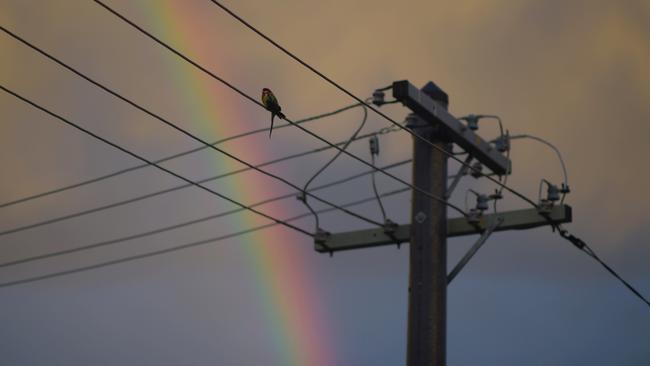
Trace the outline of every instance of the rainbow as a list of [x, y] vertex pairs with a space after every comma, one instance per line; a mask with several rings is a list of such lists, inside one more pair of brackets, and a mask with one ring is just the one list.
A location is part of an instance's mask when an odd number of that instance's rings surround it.
[[[270, 344], [281, 358], [268, 364], [330, 366], [335, 364], [331, 333], [326, 325], [322, 304], [316, 291], [318, 287], [314, 277], [297, 251], [284, 244], [306, 239], [283, 228], [275, 231], [273, 236], [258, 232], [241, 238], [240, 247], [247, 262], [243, 265], [251, 270], [266, 323], [260, 325], [260, 333], [270, 336]], [[212, 80], [205, 80], [189, 64], [179, 68], [178, 63], [170, 63], [170, 75], [184, 99], [178, 103], [192, 111], [191, 121], [195, 121], [200, 129], [219, 138], [231, 135], [240, 131], [234, 131], [232, 121], [243, 122], [240, 111], [233, 110], [225, 102], [219, 103], [232, 97], [230, 91]], [[147, 17], [153, 32], [173, 45], [180, 46], [192, 58], [202, 63], [215, 62], [215, 45], [219, 45], [219, 39], [210, 38], [209, 48], [205, 43], [205, 35], [201, 33], [202, 27], [195, 22], [201, 18], [192, 14], [193, 10], [182, 2], [155, 2], [146, 4], [138, 2], [141, 12]], [[250, 203], [253, 196], [260, 194], [269, 197], [279, 194], [265, 187], [236, 178], [220, 189], [241, 202]], [[263, 145], [240, 153], [245, 161], [262, 161], [265, 156], [269, 156]], [[235, 163], [214, 153], [214, 161], [221, 171], [237, 168]], [[241, 215], [240, 227], [235, 229], [244, 229], [259, 223], [259, 219], [252, 214]], [[278, 217], [289, 216], [289, 203], [284, 203], [280, 210], [275, 209], [273, 214]]]

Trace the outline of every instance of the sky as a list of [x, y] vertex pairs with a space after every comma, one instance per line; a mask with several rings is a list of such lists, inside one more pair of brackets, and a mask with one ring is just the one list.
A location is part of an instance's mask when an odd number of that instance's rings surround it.
[[[359, 1], [353, 2], [275, 1], [270, 4], [243, 0], [223, 3], [291, 51], [360, 97], [369, 97], [373, 90], [406, 78], [419, 87], [431, 79], [450, 95], [450, 112], [457, 116], [473, 113], [497, 114], [512, 135], [527, 134], [549, 140], [561, 151], [568, 170], [573, 222], [566, 226], [647, 297], [650, 293], [650, 232], [647, 164], [650, 102], [650, 1]], [[278, 225], [256, 233], [101, 268], [0, 289], [0, 353], [6, 365], [253, 365], [399, 365], [405, 363], [408, 271], [408, 248], [391, 246], [325, 255], [314, 252], [312, 238]], [[650, 361], [650, 309], [595, 262], [546, 227], [494, 234], [448, 288], [448, 365], [647, 365]], [[0, 24], [94, 79], [208, 142], [269, 125], [269, 114], [145, 36], [90, 0], [38, 1], [0, 0]], [[264, 86], [273, 89], [289, 119], [297, 120], [353, 104], [353, 100], [273, 47], [207, 0], [105, 1], [108, 5], [256, 99]], [[3, 33], [0, 38], [0, 81], [4, 87], [148, 159], [157, 159], [200, 146], [197, 142], [91, 84]], [[137, 165], [139, 161], [2, 92], [0, 98], [0, 204]], [[0, 263], [118, 238], [230, 210], [238, 206], [194, 187], [106, 210], [0, 236]], [[183, 181], [150, 167], [71, 190], [0, 208], [0, 232], [177, 186]], [[122, 243], [0, 269], [0, 283], [102, 263], [240, 231], [270, 222], [249, 211]], [[512, 140], [512, 173], [507, 184], [537, 201], [540, 178], [562, 184], [562, 169], [553, 151], [537, 141]], [[322, 142], [295, 128], [282, 128], [218, 145], [228, 152], [254, 164], [325, 146]], [[250, 170], [205, 185], [246, 205], [283, 194], [295, 194], [297, 189]], [[164, 167], [196, 181], [243, 167], [215, 151], [206, 150], [165, 163]], [[347, 140], [363, 120], [361, 107], [303, 125], [331, 142]], [[263, 168], [301, 187], [335, 152], [329, 150]], [[373, 195], [369, 176], [317, 192], [320, 197], [340, 205]], [[381, 135], [379, 165], [411, 158], [412, 140], [405, 131]], [[343, 155], [314, 181], [318, 186], [368, 169], [363, 165]], [[373, 227], [341, 212], [320, 215], [321, 227], [333, 233]], [[284, 220], [308, 211], [299, 201], [291, 198], [258, 207], [265, 213]], [[400, 194], [383, 199], [390, 219], [401, 224], [409, 223], [410, 195]], [[467, 189], [491, 193], [496, 186], [484, 179], [465, 177], [449, 201], [464, 208]], [[469, 236], [448, 240], [450, 268], [478, 238]], [[362, 134], [388, 127], [390, 123], [370, 110]], [[351, 209], [375, 220], [384, 220], [375, 201]], [[483, 120], [477, 133], [489, 140], [499, 135], [495, 121]], [[410, 111], [394, 103], [380, 110], [401, 122]], [[506, 193], [500, 210], [524, 209], [528, 204]], [[377, 173], [378, 188], [382, 193], [405, 186]], [[350, 144], [350, 152], [369, 161], [366, 139]], [[390, 171], [408, 182], [411, 178], [410, 164]], [[310, 233], [315, 229], [312, 217], [293, 222]], [[449, 163], [452, 175], [459, 164]], [[317, 209], [328, 207], [312, 200]]]

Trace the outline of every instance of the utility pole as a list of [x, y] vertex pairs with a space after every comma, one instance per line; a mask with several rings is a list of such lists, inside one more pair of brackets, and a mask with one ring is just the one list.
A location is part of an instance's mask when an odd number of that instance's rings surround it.
[[[510, 161], [496, 148], [476, 134], [472, 129], [447, 112], [448, 95], [431, 81], [420, 90], [407, 81], [395, 81], [392, 86], [393, 97], [414, 112], [409, 115], [407, 127], [414, 133], [412, 183], [415, 188], [412, 192], [411, 225], [387, 225], [383, 228], [359, 230], [341, 233], [328, 233], [315, 238], [315, 251], [326, 253], [410, 242], [410, 259], [407, 344], [407, 366], [446, 366], [446, 292], [448, 283], [457, 275], [494, 231], [516, 230], [572, 222], [571, 206], [553, 204], [554, 200], [547, 200], [539, 208], [519, 210], [483, 215], [483, 209], [475, 209], [466, 217], [447, 219], [447, 205], [418, 191], [427, 192], [436, 197], [446, 199], [457, 182], [447, 192], [447, 160], [453, 143], [459, 146], [468, 154], [466, 163], [474, 159], [497, 175], [511, 174]], [[480, 234], [480, 238], [449, 274], [447, 274], [447, 237], [473, 234]], [[383, 98], [383, 93], [379, 89], [378, 97]]]
[[[447, 212], [445, 203], [433, 200], [419, 191], [413, 190], [412, 194], [409, 290], [407, 344], [407, 366], [427, 365], [444, 366], [446, 358], [446, 321], [447, 251], [446, 246]], [[447, 185], [447, 155], [414, 136], [413, 147], [412, 185], [437, 197], [445, 197]], [[449, 142], [445, 141], [443, 134], [437, 126], [433, 126], [415, 114], [410, 114], [407, 125], [414, 133], [444, 150], [448, 150]]]

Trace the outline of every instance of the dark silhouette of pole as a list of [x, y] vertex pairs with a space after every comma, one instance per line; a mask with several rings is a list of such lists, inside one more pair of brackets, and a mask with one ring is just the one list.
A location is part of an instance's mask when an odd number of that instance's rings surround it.
[[[410, 256], [409, 295], [407, 350], [407, 366], [444, 366], [446, 359], [446, 306], [447, 266], [446, 259], [447, 215], [446, 204], [435, 201], [415, 190], [412, 197]], [[413, 185], [438, 197], [444, 197], [446, 193], [447, 171], [447, 155], [414, 137], [413, 154]], [[448, 149], [449, 145], [438, 128], [413, 113], [409, 118], [408, 127], [440, 148]]]

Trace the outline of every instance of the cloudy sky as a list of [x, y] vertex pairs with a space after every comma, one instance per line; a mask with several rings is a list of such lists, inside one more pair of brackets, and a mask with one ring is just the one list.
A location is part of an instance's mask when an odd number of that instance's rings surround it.
[[[511, 134], [529, 134], [549, 140], [561, 150], [567, 166], [574, 222], [567, 226], [640, 291], [650, 297], [650, 227], [647, 165], [650, 105], [650, 2], [644, 1], [373, 1], [339, 2], [284, 0], [265, 3], [245, 0], [223, 2], [274, 39], [359, 96], [368, 97], [374, 89], [404, 78], [419, 86], [432, 79], [450, 95], [450, 111], [457, 116], [473, 113], [498, 114]], [[253, 234], [56, 278], [0, 288], [0, 353], [6, 365], [251, 365], [404, 365], [407, 303], [408, 251], [393, 246], [327, 255], [314, 252], [311, 238], [287, 228], [276, 227]], [[518, 365], [647, 365], [650, 361], [650, 310], [595, 262], [546, 228], [494, 234], [448, 290], [448, 365]], [[168, 51], [90, 0], [34, 1], [0, 0], [0, 25], [95, 79], [209, 142], [269, 125], [267, 113]], [[274, 90], [289, 118], [296, 120], [344, 107], [355, 102], [255, 35], [207, 0], [111, 1], [107, 4], [256, 99], [264, 86]], [[0, 81], [3, 86], [148, 159], [160, 159], [201, 145], [82, 79], [2, 32], [0, 39]], [[0, 97], [0, 203], [5, 203], [135, 166], [140, 162], [3, 92]], [[127, 236], [230, 210], [236, 206], [194, 187], [36, 228], [0, 235], [0, 263]], [[0, 208], [1, 232], [177, 186], [183, 182], [151, 167], [64, 192]], [[251, 213], [241, 213], [151, 236], [63, 256], [0, 268], [1, 283], [102, 263], [228, 234], [269, 222]], [[512, 141], [513, 173], [507, 184], [536, 200], [540, 178], [562, 183], [562, 170], [552, 150], [536, 141]], [[263, 133], [223, 144], [223, 149], [253, 164], [321, 147], [323, 143], [294, 128], [282, 128], [270, 139]], [[247, 204], [297, 190], [258, 173], [247, 172], [209, 183], [207, 187]], [[212, 151], [207, 150], [165, 163], [165, 167], [196, 181], [244, 166]], [[362, 122], [363, 110], [356, 108], [304, 126], [332, 142], [346, 140]], [[334, 154], [332, 150], [264, 167], [299, 187]], [[410, 158], [412, 138], [402, 131], [381, 136], [380, 166]], [[318, 192], [325, 199], [340, 204], [372, 196], [370, 180], [366, 177]], [[342, 157], [314, 181], [318, 186], [368, 169], [349, 157]], [[336, 232], [373, 227], [338, 211], [320, 217], [323, 229]], [[298, 200], [290, 199], [259, 207], [261, 211], [283, 220], [307, 211]], [[384, 199], [390, 219], [407, 224], [410, 196], [403, 194]], [[493, 192], [493, 183], [466, 177], [450, 200], [463, 208], [466, 189]], [[473, 236], [449, 240], [449, 261], [453, 264], [477, 238]], [[390, 123], [370, 111], [363, 133], [377, 131]], [[364, 216], [382, 221], [378, 206], [373, 202], [352, 208]], [[404, 187], [387, 176], [376, 175], [382, 193]], [[397, 103], [381, 109], [400, 122], [409, 110]], [[526, 203], [506, 193], [501, 210], [527, 208]], [[368, 161], [368, 143], [364, 139], [352, 144], [349, 151]], [[483, 120], [479, 134], [490, 139], [499, 134], [495, 122]], [[409, 164], [390, 171], [405, 180], [411, 180]], [[314, 230], [310, 217], [293, 222], [307, 231]]]

